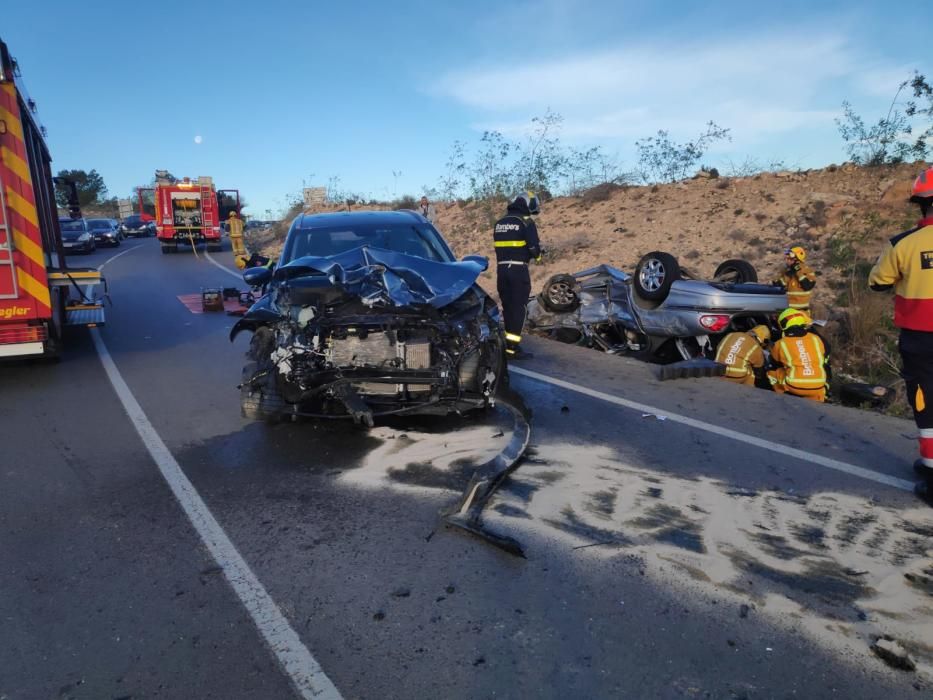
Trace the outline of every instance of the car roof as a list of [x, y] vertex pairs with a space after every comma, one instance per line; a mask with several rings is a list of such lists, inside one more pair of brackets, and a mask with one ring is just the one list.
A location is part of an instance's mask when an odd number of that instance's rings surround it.
[[431, 223], [425, 218], [413, 210], [397, 210], [393, 211], [370, 211], [336, 212], [313, 214], [302, 214], [297, 217], [296, 226], [301, 229], [308, 229], [328, 227], [339, 225], [354, 225], [358, 224], [379, 225], [397, 224], [406, 222], [425, 223]]

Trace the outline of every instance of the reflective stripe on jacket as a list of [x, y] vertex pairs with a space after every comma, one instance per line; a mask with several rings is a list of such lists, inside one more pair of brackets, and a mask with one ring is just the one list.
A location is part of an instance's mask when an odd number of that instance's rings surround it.
[[791, 308], [804, 309], [809, 309], [812, 291], [816, 283], [816, 276], [814, 271], [809, 267], [801, 263], [798, 271], [789, 270], [785, 268], [779, 278], [780, 283], [785, 287], [788, 299], [788, 303]]
[[745, 378], [755, 370], [764, 366], [765, 358], [761, 346], [756, 337], [748, 333], [742, 332], [732, 332], [725, 336], [719, 343], [716, 354], [715, 361], [726, 365], [726, 376], [730, 378]]
[[530, 216], [522, 216], [515, 214], [508, 214], [496, 223], [494, 229], [494, 245], [497, 262], [526, 262], [540, 255], [540, 245], [536, 225]]
[[873, 290], [883, 291], [893, 287], [895, 292], [895, 323], [899, 328], [928, 332], [933, 331], [933, 217], [920, 220], [919, 227], [893, 237], [869, 274], [869, 284]]
[[[802, 335], [786, 335], [774, 343], [771, 356], [773, 362], [783, 366], [785, 371], [781, 381], [789, 386], [800, 389], [817, 389], [825, 386], [828, 379], [826, 367], [826, 348], [822, 339], [814, 333], [808, 332]], [[778, 375], [768, 373], [773, 378]]]

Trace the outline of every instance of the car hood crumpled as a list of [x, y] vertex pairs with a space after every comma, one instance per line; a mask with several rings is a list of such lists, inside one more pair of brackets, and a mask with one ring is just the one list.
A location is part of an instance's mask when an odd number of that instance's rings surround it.
[[325, 275], [334, 287], [349, 295], [357, 296], [367, 305], [382, 304], [400, 307], [426, 305], [440, 309], [460, 298], [474, 285], [483, 268], [479, 263], [470, 261], [439, 262], [384, 249], [364, 246], [334, 256], [324, 257], [301, 257], [277, 269], [275, 275], [277, 280], [287, 280], [305, 276]]

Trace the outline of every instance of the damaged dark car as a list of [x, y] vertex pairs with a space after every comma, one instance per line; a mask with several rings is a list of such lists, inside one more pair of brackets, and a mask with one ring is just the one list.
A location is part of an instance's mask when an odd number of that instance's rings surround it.
[[503, 338], [497, 305], [475, 282], [488, 265], [487, 259], [471, 255], [458, 262], [440, 233], [426, 219], [413, 211], [302, 214], [292, 222], [277, 269], [254, 268], [243, 274], [247, 284], [268, 289], [231, 331], [231, 340], [244, 330], [253, 332], [241, 385], [241, 407], [244, 417], [269, 420], [289, 416], [351, 419], [371, 426], [377, 417], [395, 415], [459, 413], [490, 406], [500, 385], [507, 381]]

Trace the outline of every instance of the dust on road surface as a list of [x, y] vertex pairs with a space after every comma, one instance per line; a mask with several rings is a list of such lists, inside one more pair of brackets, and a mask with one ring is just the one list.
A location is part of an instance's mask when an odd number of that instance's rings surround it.
[[[882, 662], [871, 657], [870, 644], [883, 634], [898, 639], [916, 661], [920, 673], [933, 678], [933, 519], [927, 507], [897, 509], [858, 496], [825, 491], [804, 495], [789, 491], [739, 488], [709, 477], [685, 478], [628, 464], [611, 447], [563, 443], [538, 445], [494, 497], [483, 518], [488, 526], [525, 543], [531, 559], [555, 549], [581, 557], [637, 557], [641, 571], [659, 585], [735, 606], [741, 616], [762, 616], [772, 624], [790, 631], [802, 631], [820, 643], [859, 664]], [[471, 466], [489, 458], [508, 439], [487, 426], [473, 426], [442, 434], [379, 427], [369, 435], [382, 441], [357, 469], [345, 473], [340, 480], [355, 486], [439, 493], [439, 504], [449, 504], [472, 474]]]

